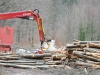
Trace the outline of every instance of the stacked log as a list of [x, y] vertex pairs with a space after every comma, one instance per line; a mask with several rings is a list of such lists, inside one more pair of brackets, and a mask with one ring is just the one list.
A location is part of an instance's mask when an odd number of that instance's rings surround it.
[[61, 67], [65, 68], [69, 66], [68, 65], [69, 63], [73, 63], [73, 65], [78, 66], [83, 66], [87, 67], [100, 68], [100, 41], [82, 41], [74, 40], [72, 44], [67, 44], [64, 46], [63, 46], [57, 50], [55, 51], [44, 51], [44, 54], [31, 54], [33, 53], [27, 54], [28, 53], [19, 55], [18, 54], [14, 54], [0, 53], [0, 65], [7, 66], [15, 67], [20, 68], [52, 68], [50, 67], [63, 68]]
[[[80, 45], [80, 49], [76, 48], [72, 51], [72, 53], [71, 53], [73, 56], [77, 56], [77, 58], [76, 61], [74, 62], [77, 66], [80, 66], [81, 65], [81, 66], [86, 66], [86, 67], [100, 68], [100, 41], [78, 41], [78, 40], [74, 40], [73, 45], [76, 45], [77, 46], [78, 45], [79, 46]], [[82, 46], [83, 44], [84, 46]], [[70, 50], [70, 49], [69, 49]], [[76, 49], [76, 50], [75, 50]], [[80, 50], [81, 49], [81, 50]]]
[[30, 58], [37, 58], [50, 57], [51, 55], [51, 53], [45, 53], [43, 54], [24, 54], [20, 55], [21, 57]]
[[[41, 69], [46, 68], [56, 67], [57, 68], [64, 67], [64, 65], [60, 65], [63, 63], [60, 61], [61, 57], [67, 56], [64, 54], [57, 54], [59, 53], [55, 54], [53, 53], [52, 55], [52, 52], [49, 53], [39, 54], [26, 54], [16, 55], [8, 54], [10, 55], [6, 54], [3, 55], [2, 53], [0, 57], [1, 58], [0, 61], [0, 65], [5, 66], [11, 67], [24, 68], [29, 68], [27, 69], [32, 68], [30, 69], [37, 68], [43, 68]], [[19, 59], [14, 59], [17, 58]], [[10, 59], [7, 59], [8, 58]], [[47, 60], [48, 59], [50, 60]]]

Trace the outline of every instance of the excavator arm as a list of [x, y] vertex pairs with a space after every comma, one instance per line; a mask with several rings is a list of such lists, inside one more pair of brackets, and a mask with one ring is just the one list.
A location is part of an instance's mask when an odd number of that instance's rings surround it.
[[45, 40], [45, 36], [44, 38], [45, 35], [43, 25], [42, 19], [39, 14], [39, 10], [36, 9], [33, 11], [30, 10], [26, 11], [13, 12], [7, 13], [0, 13], [0, 20], [4, 20], [16, 18], [28, 19], [29, 21], [31, 19], [36, 21], [38, 26], [39, 34], [41, 44], [41, 48], [42, 50], [42, 45]]

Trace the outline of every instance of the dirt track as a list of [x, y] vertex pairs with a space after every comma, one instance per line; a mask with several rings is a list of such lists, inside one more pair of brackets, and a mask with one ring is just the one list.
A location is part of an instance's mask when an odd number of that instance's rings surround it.
[[[5, 67], [1, 66], [0, 69], [0, 75], [86, 75], [85, 70], [84, 72], [84, 68], [79, 68], [65, 69], [61, 68], [57, 69], [53, 68], [47, 69], [41, 69], [43, 70], [39, 69], [22, 69], [9, 67]], [[90, 75], [100, 75], [100, 70], [88, 68], [87, 70], [89, 74]]]

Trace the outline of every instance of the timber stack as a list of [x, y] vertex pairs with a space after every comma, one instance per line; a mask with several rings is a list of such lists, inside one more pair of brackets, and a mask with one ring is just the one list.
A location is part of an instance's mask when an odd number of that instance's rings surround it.
[[67, 68], [71, 69], [71, 67], [73, 67], [68, 65], [71, 64], [77, 67], [77, 66], [84, 67], [100, 68], [100, 41], [82, 41], [74, 40], [73, 43], [69, 44], [67, 44], [64, 46], [63, 46], [60, 48], [54, 51], [48, 51], [47, 49], [46, 53], [44, 50], [45, 53], [41, 54], [25, 53], [21, 54], [20, 55], [15, 53], [13, 55], [13, 52], [9, 53], [0, 53], [0, 65], [3, 66], [15, 67], [20, 68], [32, 68], [30, 69], [37, 68], [42, 68], [40, 69], [47, 68], [52, 68], [50, 67], [59, 68]]

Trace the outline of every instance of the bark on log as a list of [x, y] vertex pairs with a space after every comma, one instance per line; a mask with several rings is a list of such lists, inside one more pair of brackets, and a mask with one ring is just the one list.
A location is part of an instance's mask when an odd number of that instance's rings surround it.
[[18, 60], [11, 60], [7, 61], [1, 60], [3, 61], [0, 61], [2, 63], [36, 63], [36, 61], [30, 61]]
[[50, 57], [51, 55], [51, 53], [46, 53], [44, 54], [28, 54], [20, 55], [21, 57], [32, 58], [37, 58]]
[[51, 53], [47, 53], [43, 54], [35, 54], [31, 57], [38, 58], [43, 57], [41, 58], [46, 57], [50, 57], [51, 55]]
[[57, 68], [61, 68], [70, 69], [71, 71], [71, 67], [70, 67], [66, 65], [49, 65], [49, 68], [54, 68], [52, 67]]
[[57, 65], [63, 63], [60, 61], [49, 61], [44, 64], [51, 65]]
[[65, 65], [47, 65], [51, 68], [54, 68], [52, 67], [57, 68], [65, 68]]
[[86, 55], [91, 55], [89, 56], [96, 55], [100, 56], [100, 53], [96, 53], [86, 52]]
[[19, 60], [21, 58], [17, 57], [14, 57], [4, 56], [0, 56], [0, 60]]
[[42, 62], [38, 63], [17, 63], [15, 64], [22, 65], [44, 65], [44, 63]]
[[78, 61], [74, 63], [76, 64], [74, 65], [78, 65], [83, 66], [96, 68], [100, 68], [100, 65], [98, 65], [87, 63]]
[[63, 57], [66, 57], [66, 54], [53, 54], [52, 57], [53, 60], [59, 60]]
[[73, 54], [76, 55], [78, 54], [83, 55], [86, 53], [82, 51], [73, 51]]
[[79, 57], [88, 59], [89, 60], [96, 61], [100, 62], [100, 59], [95, 58], [90, 56], [85, 55], [81, 53], [78, 52], [80, 51], [73, 51], [73, 53], [74, 55]]
[[74, 41], [74, 45], [75, 43], [78, 44], [82, 44], [93, 43], [100, 43], [100, 41]]
[[7, 55], [5, 56], [14, 57], [19, 57], [19, 55]]
[[65, 47], [70, 48], [80, 48], [82, 46], [80, 45], [79, 45], [67, 44], [67, 46]]
[[70, 48], [68, 49], [72, 48], [76, 49], [74, 48], [79, 48], [84, 49], [82, 48], [86, 47], [86, 44], [78, 44], [76, 45], [72, 44], [68, 44], [67, 47], [67, 49]]
[[42, 69], [46, 68], [44, 69], [49, 68], [54, 68], [52, 67], [59, 68], [64, 68], [66, 66], [64, 65], [39, 65], [41, 66], [37, 65], [34, 66], [30, 65], [22, 65], [14, 64], [4, 63], [0, 63], [1, 67], [2, 66], [14, 67], [18, 68], [29, 69], [41, 68]]
[[100, 53], [100, 49], [92, 48], [88, 48], [87, 47], [83, 48], [83, 49], [89, 52], [93, 52]]
[[99, 58], [100, 60], [100, 53], [94, 53], [86, 52], [86, 55], [92, 56], [96, 58]]
[[28, 69], [32, 69], [37, 68], [35, 66], [23, 65], [12, 64], [4, 63], [0, 63], [1, 66], [13, 67], [17, 68]]
[[91, 48], [99, 48], [100, 50], [100, 44], [90, 43], [89, 46]]
[[11, 55], [10, 53], [0, 53], [0, 56]]
[[85, 62], [92, 64], [100, 65], [100, 62], [88, 61]]
[[47, 65], [42, 65], [40, 66], [36, 65], [38, 66], [26, 65], [20, 65], [14, 64], [4, 63], [0, 63], [1, 67], [2, 66], [14, 67], [18, 68], [29, 69], [41, 68], [41, 69], [45, 68], [49, 68], [49, 66]]

